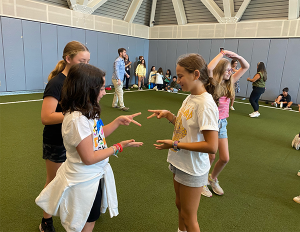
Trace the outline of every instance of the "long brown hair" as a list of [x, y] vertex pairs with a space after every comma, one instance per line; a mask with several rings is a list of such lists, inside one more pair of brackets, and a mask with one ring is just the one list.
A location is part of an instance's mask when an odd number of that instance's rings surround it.
[[257, 66], [257, 73], [260, 72], [263, 76], [263, 81], [266, 82], [267, 78], [267, 72], [265, 67], [264, 62], [259, 62]]
[[64, 84], [62, 89], [61, 102], [60, 102], [62, 109], [63, 114], [67, 113], [67, 112], [71, 113], [75, 111], [79, 111], [85, 116], [90, 119], [100, 118], [101, 109], [98, 100], [97, 101], [101, 88], [103, 87], [104, 83], [105, 72], [96, 67], [89, 64], [79, 63], [80, 64], [73, 65], [70, 69], [66, 79], [65, 78]]
[[87, 47], [81, 43], [77, 41], [70, 41], [65, 47], [63, 51], [63, 57], [62, 55], [63, 60], [60, 60], [57, 64], [53, 71], [49, 74], [48, 78], [48, 82], [49, 81], [54, 77], [60, 73], [65, 69], [66, 65], [66, 58], [68, 55], [71, 59], [76, 56], [79, 52], [84, 51], [89, 51]]
[[211, 94], [216, 102], [217, 104], [218, 100], [219, 99], [215, 99], [214, 94], [215, 87], [216, 83], [214, 79], [211, 77], [209, 77], [208, 72], [207, 65], [205, 61], [201, 55], [193, 53], [189, 54], [187, 54], [182, 56], [178, 58], [177, 65], [178, 65], [184, 68], [190, 73], [194, 73], [195, 70], [197, 70], [201, 73], [199, 79], [203, 84], [207, 92]]
[[222, 58], [216, 66], [213, 71], [213, 78], [216, 80], [217, 84], [215, 90], [215, 96], [218, 100], [221, 97], [225, 96], [228, 98], [233, 98], [235, 95], [234, 88], [234, 84], [232, 80], [232, 76], [227, 80], [223, 80], [224, 74], [225, 73], [227, 68], [230, 63], [228, 59]]

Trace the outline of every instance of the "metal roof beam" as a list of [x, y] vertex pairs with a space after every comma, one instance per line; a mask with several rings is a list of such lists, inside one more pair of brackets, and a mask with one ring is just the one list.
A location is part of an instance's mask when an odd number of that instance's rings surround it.
[[299, 17], [299, 12], [300, 0], [289, 0], [289, 6], [288, 19], [290, 20], [294, 19], [298, 19]]
[[183, 4], [182, 0], [172, 0], [173, 5], [175, 12], [178, 24], [178, 25], [182, 25], [187, 24], [187, 20]]
[[234, 4], [233, 0], [223, 0], [223, 5], [225, 17], [231, 18], [229, 17], [234, 17]]
[[219, 22], [223, 22], [224, 14], [222, 10], [221, 10], [213, 0], [201, 0], [201, 1], [213, 15], [217, 20]]
[[132, 23], [141, 5], [143, 1], [144, 0], [133, 0], [131, 3], [129, 8], [125, 16], [124, 20], [129, 23]]
[[155, 15], [156, 7], [157, 0], [152, 0], [152, 3], [151, 12], [149, 25], [151, 27], [155, 26], [154, 25], [155, 20], [154, 22]]
[[249, 4], [251, 1], [252, 0], [244, 0], [235, 16], [237, 22], [240, 20]]

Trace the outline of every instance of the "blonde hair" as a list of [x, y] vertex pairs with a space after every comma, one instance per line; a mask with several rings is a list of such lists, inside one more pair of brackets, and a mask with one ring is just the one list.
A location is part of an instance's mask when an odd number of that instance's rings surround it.
[[62, 55], [63, 60], [60, 60], [55, 67], [53, 71], [49, 74], [48, 78], [48, 82], [49, 81], [54, 77], [60, 73], [65, 69], [66, 65], [66, 57], [69, 56], [72, 60], [79, 52], [84, 51], [89, 51], [87, 47], [81, 43], [77, 41], [70, 41], [65, 47], [63, 51], [63, 57]]
[[213, 71], [213, 77], [216, 81], [217, 82], [214, 94], [215, 98], [218, 99], [221, 97], [225, 96], [228, 98], [233, 98], [235, 95], [234, 88], [234, 84], [232, 78], [232, 74], [228, 80], [224, 80], [223, 78], [225, 73], [228, 66], [229, 64], [231, 68], [231, 66], [229, 60], [222, 58], [216, 66]]
[[[192, 54], [187, 54], [179, 57], [177, 62], [177, 66], [178, 65], [184, 68], [190, 73], [194, 73], [197, 69], [200, 73], [200, 75], [199, 79], [203, 84], [207, 92], [211, 94], [214, 98], [214, 93], [216, 82], [212, 77], [209, 77], [208, 72], [207, 65], [205, 61], [201, 55], [194, 53], [190, 53]], [[218, 99], [213, 99], [218, 103]]]

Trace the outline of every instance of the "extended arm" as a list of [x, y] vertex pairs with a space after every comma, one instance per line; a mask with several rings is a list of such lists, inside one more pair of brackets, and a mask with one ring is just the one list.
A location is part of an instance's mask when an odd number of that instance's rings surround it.
[[[92, 135], [90, 135], [84, 139], [80, 142], [76, 148], [77, 151], [83, 163], [87, 165], [91, 165], [101, 161], [114, 154], [114, 150], [116, 151], [118, 147], [114, 146], [114, 149], [111, 147], [108, 148], [95, 151], [93, 150], [93, 146]], [[132, 138], [132, 140], [128, 140], [120, 142], [120, 143], [123, 148], [128, 147], [138, 147], [142, 145], [144, 143], [139, 142], [135, 142]]]
[[41, 120], [43, 125], [50, 125], [62, 123], [64, 116], [61, 112], [55, 112], [55, 111], [57, 107], [58, 101], [56, 98], [49, 96], [47, 97], [45, 97], [42, 104], [41, 116]]
[[[218, 146], [218, 133], [217, 131], [209, 130], [202, 131], [205, 141], [189, 143], [178, 143], [177, 148], [182, 149], [199, 152], [214, 154], [217, 152]], [[173, 148], [173, 141], [171, 140], [157, 140], [157, 143], [163, 143], [161, 144], [154, 144], [155, 148], [160, 150]]]
[[103, 129], [105, 137], [107, 137], [112, 133], [121, 125], [128, 125], [132, 122], [139, 126], [141, 126], [141, 124], [134, 120], [132, 119], [135, 117], [141, 114], [142, 113], [137, 113], [135, 114], [123, 116], [120, 116], [110, 123], [104, 126], [103, 125]]
[[158, 119], [163, 118], [165, 118], [169, 120], [169, 122], [171, 122], [174, 126], [176, 121], [176, 116], [174, 114], [167, 110], [149, 110], [147, 111], [154, 113], [146, 118], [149, 119], [153, 117], [157, 117]]
[[257, 81], [260, 77], [259, 73], [258, 75], [257, 73], [251, 80], [248, 76], [247, 81], [253, 82]]

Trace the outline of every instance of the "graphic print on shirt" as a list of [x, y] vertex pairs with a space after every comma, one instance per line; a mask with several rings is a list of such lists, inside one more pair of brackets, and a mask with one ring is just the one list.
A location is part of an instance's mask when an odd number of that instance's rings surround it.
[[94, 119], [93, 133], [94, 147], [94, 151], [107, 148], [106, 140], [105, 139], [103, 127], [104, 125], [101, 119]]
[[[188, 120], [193, 117], [193, 111], [194, 107], [186, 106], [188, 107], [182, 107], [180, 110], [176, 119], [173, 136], [172, 140], [174, 141], [178, 141], [183, 138], [187, 135], [187, 131], [184, 127], [182, 123], [182, 117], [185, 117], [187, 121]], [[175, 152], [177, 152], [173, 149], [170, 149]]]

